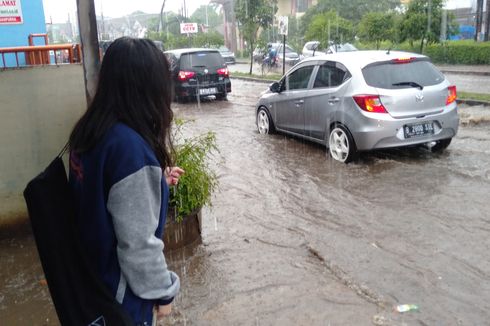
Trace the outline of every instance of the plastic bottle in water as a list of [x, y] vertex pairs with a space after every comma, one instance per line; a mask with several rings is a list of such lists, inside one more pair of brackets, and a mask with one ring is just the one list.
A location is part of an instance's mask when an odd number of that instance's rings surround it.
[[395, 311], [402, 313], [402, 312], [417, 311], [419, 310], [419, 306], [415, 304], [401, 304], [403, 305], [399, 305], [395, 306]]

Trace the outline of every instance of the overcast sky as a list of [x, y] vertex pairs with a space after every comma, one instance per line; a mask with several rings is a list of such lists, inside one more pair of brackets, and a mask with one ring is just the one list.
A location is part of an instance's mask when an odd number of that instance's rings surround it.
[[[141, 0], [137, 1], [133, 0], [95, 0], [95, 3], [97, 15], [101, 15], [101, 10], [106, 17], [120, 17], [139, 10], [148, 13], [159, 13], [163, 0]], [[75, 15], [76, 9], [76, 0], [43, 0], [46, 22], [50, 22], [52, 17], [53, 23], [61, 23], [66, 22], [68, 15]], [[446, 4], [449, 9], [468, 7], [474, 5], [477, 0], [447, 0]], [[185, 0], [166, 0], [165, 11], [173, 11], [177, 13], [183, 4]], [[186, 4], [188, 8], [189, 16], [193, 13], [195, 9], [204, 4], [209, 3], [209, 0], [186, 0]]]
[[[141, 0], [137, 1], [133, 0], [95, 0], [96, 13], [99, 15], [103, 12], [104, 16], [109, 17], [120, 17], [136, 11], [142, 11], [148, 13], [159, 13], [163, 2], [163, 0]], [[68, 14], [75, 15], [76, 9], [76, 0], [43, 0], [46, 22], [50, 22], [52, 17], [53, 23], [62, 23], [67, 21]], [[177, 13], [180, 9], [184, 2], [184, 0], [166, 0], [165, 11], [173, 11]], [[209, 0], [185, 0], [187, 8], [190, 16], [193, 13], [195, 9], [204, 4], [209, 3]]]

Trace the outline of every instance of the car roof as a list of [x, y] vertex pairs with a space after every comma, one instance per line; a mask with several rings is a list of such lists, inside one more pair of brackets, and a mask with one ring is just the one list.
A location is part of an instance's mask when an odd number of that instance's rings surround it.
[[415, 53], [406, 52], [398, 51], [379, 51], [372, 50], [362, 51], [341, 52], [329, 54], [323, 54], [316, 56], [307, 58], [302, 61], [305, 62], [323, 60], [331, 60], [340, 62], [346, 65], [356, 65], [359, 67], [363, 68], [368, 65], [375, 62], [380, 62], [387, 61], [399, 58], [405, 58], [409, 57], [420, 58], [427, 58], [426, 56]]
[[169, 53], [179, 57], [183, 54], [193, 53], [200, 52], [213, 52], [218, 53], [220, 52], [216, 49], [204, 48], [185, 48], [181, 49], [177, 49], [165, 51], [164, 53]]
[[309, 41], [305, 43], [305, 45], [314, 44], [318, 43], [318, 44], [321, 42], [317, 41]]

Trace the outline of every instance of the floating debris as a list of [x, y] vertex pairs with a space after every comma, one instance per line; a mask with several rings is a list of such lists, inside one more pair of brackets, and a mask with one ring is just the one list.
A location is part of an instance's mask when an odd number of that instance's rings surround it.
[[404, 304], [400, 305], [396, 305], [394, 310], [401, 313], [406, 312], [413, 311], [417, 311], [419, 310], [419, 306], [415, 304]]

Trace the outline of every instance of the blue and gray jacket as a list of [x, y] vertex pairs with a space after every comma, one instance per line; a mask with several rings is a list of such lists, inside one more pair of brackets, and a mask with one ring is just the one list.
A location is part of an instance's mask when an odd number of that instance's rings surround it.
[[170, 304], [180, 288], [178, 275], [168, 270], [163, 251], [162, 233], [165, 224], [169, 191], [159, 163], [149, 144], [135, 131], [122, 123], [118, 123], [111, 127], [95, 148], [79, 156], [72, 153], [70, 157], [70, 185], [73, 192], [76, 210], [76, 222], [81, 238], [82, 243], [96, 271], [116, 299], [130, 315], [137, 325], [151, 325], [154, 304]]

